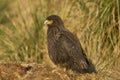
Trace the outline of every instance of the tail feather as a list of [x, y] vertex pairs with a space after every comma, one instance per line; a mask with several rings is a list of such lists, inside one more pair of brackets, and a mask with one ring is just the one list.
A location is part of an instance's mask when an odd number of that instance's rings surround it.
[[97, 73], [96, 69], [93, 63], [90, 61], [89, 64], [90, 62], [89, 66], [88, 71], [89, 69], [89, 73]]

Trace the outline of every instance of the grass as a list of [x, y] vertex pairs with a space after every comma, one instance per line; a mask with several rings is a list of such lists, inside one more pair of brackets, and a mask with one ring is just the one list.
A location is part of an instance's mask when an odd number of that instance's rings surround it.
[[[0, 15], [0, 17], [1, 17], [6, 16], [3, 18], [9, 22], [5, 23], [1, 23], [0, 26], [0, 60], [3, 61], [16, 61], [29, 62], [33, 62], [42, 63], [45, 55], [47, 53], [46, 44], [46, 29], [43, 24], [46, 17], [47, 16], [52, 14], [56, 14], [60, 16], [61, 16], [64, 21], [66, 27], [76, 35], [77, 35], [80, 40], [83, 47], [89, 59], [93, 60], [92, 61], [95, 65], [99, 73], [102, 72], [109, 70], [117, 69], [120, 67], [119, 62], [120, 64], [120, 26], [120, 1], [118, 0], [112, 0], [114, 1], [106, 0], [99, 1], [93, 0], [84, 0], [86, 1], [74, 0], [71, 1], [67, 0], [63, 1], [55, 0], [54, 1], [50, 0], [49, 1], [39, 0], [34, 1], [32, 0], [16, 0], [12, 2], [11, 1], [10, 10], [6, 11], [3, 7], [2, 10], [0, 5], [0, 11], [4, 11]], [[5, 5], [8, 5], [6, 1]], [[0, 18], [0, 22], [2, 19]]]

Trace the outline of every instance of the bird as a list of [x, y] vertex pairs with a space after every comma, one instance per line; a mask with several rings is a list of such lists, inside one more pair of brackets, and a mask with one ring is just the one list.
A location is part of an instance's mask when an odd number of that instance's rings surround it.
[[[96, 71], [93, 65], [88, 59], [84, 51], [78, 38], [71, 32], [66, 28], [65, 29], [64, 23], [60, 16], [56, 15], [51, 15], [47, 17], [44, 23], [48, 28], [47, 29], [47, 42], [48, 50], [48, 54], [51, 60], [55, 65], [59, 65], [61, 67], [65, 68], [67, 70], [71, 70], [75, 72], [82, 73], [89, 73], [96, 72]], [[91, 69], [92, 68], [94, 69]]]

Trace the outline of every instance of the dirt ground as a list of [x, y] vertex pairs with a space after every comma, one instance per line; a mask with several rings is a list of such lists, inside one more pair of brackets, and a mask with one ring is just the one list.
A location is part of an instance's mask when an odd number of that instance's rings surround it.
[[120, 73], [119, 71], [111, 72], [111, 71], [100, 73], [94, 74], [96, 73], [88, 74], [81, 74], [75, 73], [71, 71], [66, 71], [66, 73], [63, 69], [59, 68], [55, 67], [57, 68], [51, 68], [50, 66], [43, 64], [32, 63], [26, 64], [28, 63], [12, 62], [8, 62], [4, 63], [0, 63], [0, 80], [120, 80]]

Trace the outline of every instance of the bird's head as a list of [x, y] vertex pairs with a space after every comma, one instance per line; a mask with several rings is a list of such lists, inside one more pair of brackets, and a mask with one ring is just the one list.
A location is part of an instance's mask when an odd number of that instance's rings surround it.
[[54, 27], [52, 26], [57, 27], [64, 26], [63, 23], [62, 19], [58, 16], [56, 15], [50, 15], [52, 16], [48, 16], [45, 21], [44, 24], [48, 26], [49, 27]]

